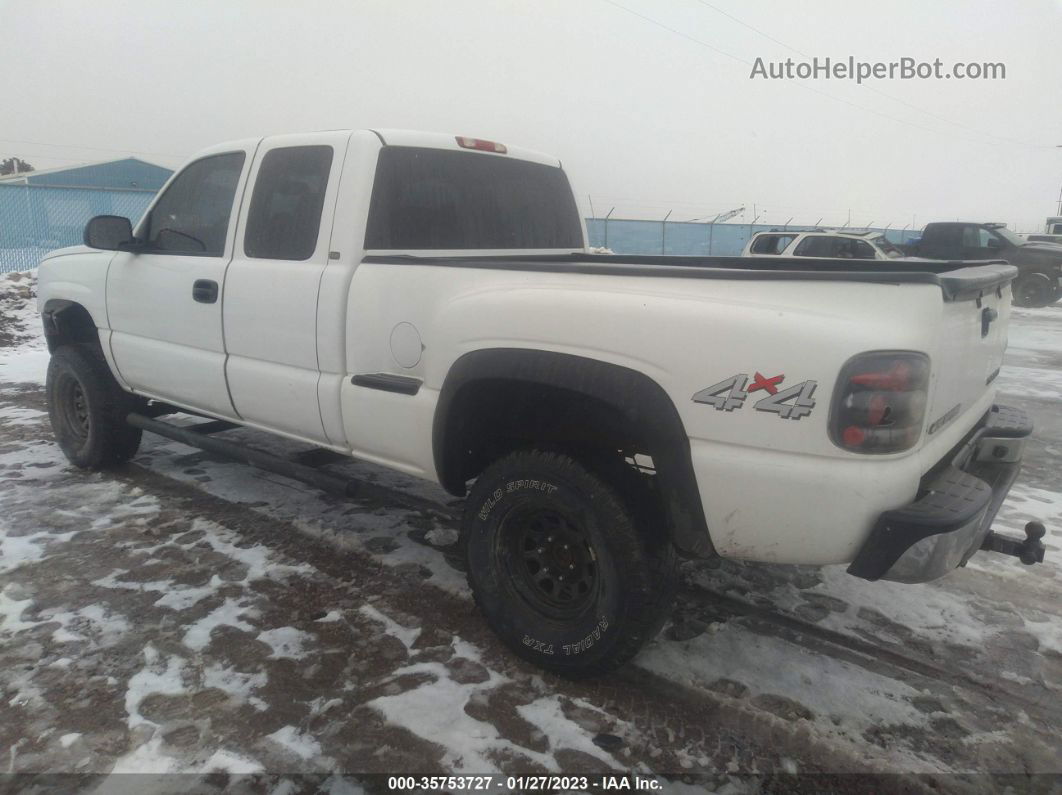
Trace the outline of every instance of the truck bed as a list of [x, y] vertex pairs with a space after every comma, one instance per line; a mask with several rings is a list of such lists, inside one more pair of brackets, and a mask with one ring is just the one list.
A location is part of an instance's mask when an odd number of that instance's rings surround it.
[[961, 300], [1007, 284], [1017, 276], [1017, 269], [1002, 261], [972, 261], [902, 260], [888, 262], [780, 257], [764, 262], [763, 258], [644, 255], [613, 255], [574, 253], [541, 255], [481, 255], [469, 256], [369, 255], [364, 258], [365, 263], [430, 265], [444, 267], [652, 277], [659, 278], [691, 278], [737, 280], [781, 280], [838, 281], [901, 284], [933, 284], [940, 287], [946, 301]]

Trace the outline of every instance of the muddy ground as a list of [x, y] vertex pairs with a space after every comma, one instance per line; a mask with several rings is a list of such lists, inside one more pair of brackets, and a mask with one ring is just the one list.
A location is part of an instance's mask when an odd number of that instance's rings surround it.
[[[29, 308], [33, 284], [9, 280], [0, 294], [0, 760], [0, 786], [13, 790], [245, 788], [255, 791], [380, 790], [387, 780], [365, 774], [635, 774], [667, 781], [669, 788], [741, 792], [812, 786], [852, 791], [1050, 791], [1062, 781], [1062, 616], [1058, 535], [1048, 537], [1049, 564], [1028, 569], [1012, 559], [980, 554], [968, 567], [930, 585], [871, 584], [849, 577], [842, 568], [779, 567], [721, 561], [685, 563], [680, 597], [665, 631], [625, 671], [593, 682], [569, 683], [514, 660], [486, 629], [472, 605], [454, 549], [459, 503], [432, 486], [354, 461], [330, 467], [372, 484], [360, 500], [339, 500], [297, 483], [151, 436], [131, 464], [113, 473], [89, 474], [70, 468], [51, 440], [41, 383], [43, 356]], [[1000, 398], [1031, 411], [1039, 425], [1024, 474], [996, 524], [1016, 532], [1031, 517], [1062, 529], [1062, 308], [1016, 312]], [[289, 455], [305, 455], [304, 447], [240, 429], [226, 436]]]

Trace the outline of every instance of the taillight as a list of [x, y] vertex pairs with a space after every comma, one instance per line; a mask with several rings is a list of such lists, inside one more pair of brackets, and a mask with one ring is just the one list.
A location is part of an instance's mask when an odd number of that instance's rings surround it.
[[459, 146], [469, 149], [492, 152], [502, 154], [507, 153], [507, 147], [503, 144], [486, 140], [460, 136], [456, 136], [456, 140]]
[[914, 352], [881, 351], [864, 353], [852, 358], [842, 370], [834, 392], [830, 421], [830, 435], [836, 445], [854, 452], [876, 454], [901, 452], [914, 446], [920, 437], [925, 413], [930, 366], [927, 355]]

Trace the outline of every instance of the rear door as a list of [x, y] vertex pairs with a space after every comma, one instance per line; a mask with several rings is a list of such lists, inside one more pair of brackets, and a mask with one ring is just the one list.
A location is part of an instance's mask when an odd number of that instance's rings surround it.
[[918, 248], [918, 256], [929, 258], [949, 260], [961, 258], [963, 227], [958, 224], [940, 224], [928, 228], [923, 236]]
[[320, 282], [329, 257], [329, 241], [341, 170], [350, 132], [282, 136], [264, 140], [255, 155], [246, 199], [239, 217], [236, 250], [226, 275], [223, 314], [226, 344], [228, 385], [237, 414], [246, 422], [317, 442], [326, 443], [318, 400], [317, 306]]
[[227, 417], [235, 416], [226, 385], [221, 292], [226, 267], [233, 252], [235, 223], [231, 221], [240, 200], [257, 139], [220, 148], [191, 162], [172, 178], [137, 228], [136, 235], [147, 242], [140, 252], [116, 252], [109, 267], [106, 288], [111, 350], [119, 374], [135, 391], [173, 403]]

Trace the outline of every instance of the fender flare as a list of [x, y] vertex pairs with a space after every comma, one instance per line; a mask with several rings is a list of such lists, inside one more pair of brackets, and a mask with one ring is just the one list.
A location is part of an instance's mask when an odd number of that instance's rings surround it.
[[[98, 325], [87, 308], [73, 300], [58, 298], [51, 298], [45, 304], [41, 312], [43, 328], [49, 351], [53, 351], [58, 339], [65, 336], [85, 342], [99, 342], [98, 333]], [[91, 326], [77, 324], [85, 318]], [[77, 319], [72, 322], [65, 320], [72, 317]], [[89, 330], [91, 334], [85, 335]]]
[[474, 351], [463, 355], [452, 364], [442, 386], [434, 417], [432, 433], [433, 457], [439, 481], [450, 493], [463, 497], [465, 491], [460, 462], [460, 450], [452, 441], [457, 429], [451, 415], [461, 391], [479, 381], [512, 381], [557, 388], [587, 396], [610, 406], [644, 430], [650, 442], [650, 452], [661, 484], [667, 523], [676, 547], [683, 553], [695, 557], [709, 557], [715, 554], [706, 523], [692, 462], [689, 440], [680, 417], [670, 397], [657, 382], [643, 373], [623, 366], [577, 355], [531, 349], [497, 348]]

